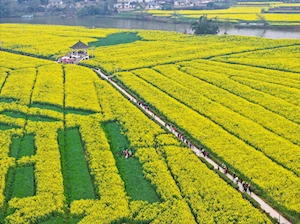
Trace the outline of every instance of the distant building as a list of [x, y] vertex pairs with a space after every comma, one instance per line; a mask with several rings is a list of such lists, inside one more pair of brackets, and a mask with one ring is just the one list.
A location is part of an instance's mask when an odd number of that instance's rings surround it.
[[69, 18], [77, 16], [76, 15], [76, 10], [77, 12], [76, 6], [72, 4], [69, 4], [65, 6], [63, 10], [64, 16], [65, 17]]
[[114, 4], [114, 8], [116, 8], [120, 11], [132, 10], [136, 9], [137, 5], [138, 5], [138, 1], [132, 0], [118, 0], [118, 3], [116, 4]]
[[150, 2], [146, 4], [145, 9], [148, 9], [146, 10], [151, 9], [161, 9], [162, 8], [161, 5], [155, 2]]
[[64, 4], [62, 0], [49, 0], [48, 3], [47, 7], [49, 8], [54, 7], [63, 7]]
[[187, 0], [175, 0], [174, 2], [174, 6], [189, 6], [189, 4]]
[[206, 4], [213, 1], [211, 0], [175, 0], [174, 3], [174, 7], [177, 8], [204, 8], [208, 5]]
[[195, 6], [200, 7], [198, 6], [202, 7], [206, 7], [208, 2], [210, 1], [204, 1], [194, 0], [190, 0], [189, 2], [190, 6]]

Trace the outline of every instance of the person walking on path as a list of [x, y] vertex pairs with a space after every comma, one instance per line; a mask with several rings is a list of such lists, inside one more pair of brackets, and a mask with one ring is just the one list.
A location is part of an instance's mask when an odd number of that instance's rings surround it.
[[239, 179], [236, 175], [235, 179], [235, 183], [238, 184]]
[[245, 182], [243, 186], [244, 190], [243, 188], [244, 192], [248, 192], [247, 191], [248, 184], [246, 183]]
[[224, 173], [227, 174], [228, 174], [228, 168], [226, 166]]
[[251, 188], [250, 184], [249, 183], [248, 186], [249, 193], [251, 196], [251, 191], [252, 193]]

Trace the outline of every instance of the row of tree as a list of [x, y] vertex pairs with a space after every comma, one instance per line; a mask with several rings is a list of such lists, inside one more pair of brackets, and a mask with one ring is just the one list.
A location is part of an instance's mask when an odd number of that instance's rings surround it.
[[217, 17], [209, 19], [206, 15], [202, 15], [204, 16], [200, 16], [200, 17], [198, 20], [191, 23], [191, 27], [194, 32], [194, 34], [199, 35], [214, 34], [214, 35], [218, 33], [219, 31], [219, 23]]

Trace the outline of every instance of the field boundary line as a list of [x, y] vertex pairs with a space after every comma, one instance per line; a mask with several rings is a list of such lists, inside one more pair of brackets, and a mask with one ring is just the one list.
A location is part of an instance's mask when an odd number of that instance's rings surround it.
[[[292, 224], [292, 223], [282, 216], [282, 214], [275, 210], [262, 199], [259, 197], [254, 193], [249, 194], [247, 193], [253, 199], [260, 204], [262, 210], [263, 210], [272, 217], [278, 219], [279, 216], [280, 218], [280, 224]], [[98, 75], [101, 78], [107, 81], [126, 97], [130, 99], [131, 103], [136, 103], [134, 104], [138, 105], [138, 100], [130, 94], [124, 89], [112, 80], [110, 79], [98, 69], [94, 69], [94, 70]], [[202, 157], [203, 158], [209, 163], [214, 166], [215, 169], [219, 169], [223, 174], [225, 170], [221, 167], [215, 162], [209, 158], [203, 156], [199, 148], [192, 146], [191, 149], [198, 157]], [[152, 118], [160, 125], [164, 127], [166, 127], [167, 123], [166, 123], [159, 117], [153, 112], [148, 109], [146, 109], [141, 105], [137, 107]], [[175, 135], [176, 139], [178, 139], [178, 134], [180, 133], [175, 130], [168, 128], [169, 132]], [[243, 192], [243, 187], [241, 183], [239, 181], [238, 185], [240, 193], [241, 192]], [[226, 175], [229, 179], [233, 180], [233, 176], [228, 173]]]
[[[294, 103], [290, 102], [283, 98], [281, 98], [275, 95], [275, 94], [273, 95], [272, 93], [265, 91], [262, 90], [258, 88], [256, 88], [248, 84], [248, 83], [246, 84], [242, 82], [236, 80], [231, 77], [233, 76], [228, 76], [229, 79], [236, 83], [238, 83], [244, 86], [248, 87], [252, 89], [260, 92], [264, 94], [266, 94], [273, 97], [277, 98], [277, 99], [285, 101], [287, 103], [292, 104], [296, 107], [300, 107], [300, 105], [298, 105]], [[257, 80], [262, 83], [265, 81], [263, 81]], [[284, 86], [287, 88], [291, 88], [292, 87], [288, 87]], [[300, 89], [295, 88], [298, 90]], [[277, 85], [279, 84], [274, 84]], [[247, 79], [246, 77], [245, 79]]]
[[[269, 155], [264, 151], [260, 148], [252, 143], [241, 137], [237, 134], [235, 133], [227, 127], [226, 127], [218, 121], [216, 121], [211, 117], [202, 112], [201, 112], [197, 109], [194, 108], [190, 105], [174, 96], [170, 93], [158, 86], [137, 75], [136, 75], [138, 78], [144, 81], [156, 89], [160, 91], [175, 100], [179, 103], [187, 107], [191, 110], [204, 117], [218, 126], [218, 127], [222, 129], [231, 135], [242, 141], [246, 144], [258, 151], [262, 153], [269, 159], [278, 165], [291, 172], [297, 176], [299, 178], [299, 174], [295, 171], [288, 167], [286, 165], [274, 158]], [[290, 142], [289, 140], [271, 131], [270, 130], [271, 133]], [[247, 119], [252, 120], [242, 115], [240, 115]], [[224, 105], [217, 103], [219, 102], [214, 102], [216, 103], [222, 106]], [[263, 126], [257, 123], [259, 125], [263, 128], [265, 128]], [[207, 99], [209, 99], [204, 96], [201, 96]], [[297, 146], [299, 145], [297, 145], [291, 142], [293, 144]], [[232, 111], [235, 113], [237, 112]]]
[[[213, 57], [211, 61], [224, 63], [226, 64], [230, 64], [241, 65], [255, 68], [259, 68], [264, 69], [276, 71], [287, 72], [298, 74], [300, 74], [300, 72], [291, 70], [284, 69], [278, 68], [274, 68], [263, 66], [250, 64], [237, 62], [231, 61], [224, 61], [214, 60], [214, 59]], [[203, 59], [206, 60], [211, 60], [209, 59]], [[246, 52], [241, 52], [244, 53], [248, 53]], [[270, 50], [272, 50], [271, 48]], [[219, 57], [218, 55], [217, 57]]]
[[[235, 95], [236, 96], [244, 99], [251, 103], [256, 104], [257, 104], [262, 107], [269, 111], [278, 115], [296, 124], [300, 124], [300, 123], [289, 118], [275, 111], [274, 111], [259, 103], [256, 103], [250, 99], [245, 97], [246, 96], [242, 96], [230, 91], [231, 90], [229, 90], [222, 86], [222, 87], [215, 85], [214, 82], [208, 81], [197, 76], [190, 73], [191, 72], [183, 71], [181, 67], [179, 70], [185, 73], [186, 74], [198, 79], [205, 82], [217, 87], [226, 91], [230, 93]], [[256, 89], [255, 91], [257, 91]]]
[[[158, 66], [173, 64], [179, 63], [182, 62], [190, 62], [196, 60], [202, 59], [203, 60], [210, 60], [214, 61], [221, 62], [229, 64], [232, 62], [229, 62], [214, 60], [214, 58], [225, 56], [233, 55], [238, 54], [248, 53], [266, 50], [271, 50], [281, 48], [291, 47], [296, 46], [300, 46], [300, 44], [296, 44], [298, 43], [295, 44], [285, 45], [269, 47], [264, 48], [252, 49], [243, 50], [238, 52], [225, 53], [223, 54], [215, 55], [204, 57], [199, 57], [191, 59], [183, 60], [177, 60], [169, 62], [161, 63], [154, 65], [143, 66], [130, 69], [120, 70], [119, 69], [120, 72], [125, 71], [132, 71], [141, 69], [146, 68], [152, 68]], [[300, 73], [300, 72], [293, 71], [280, 69], [276, 69], [267, 67], [259, 66], [253, 66], [248, 64], [239, 64], [241, 65], [252, 67], [256, 67], [266, 69], [281, 71], [285, 72]], [[231, 64], [238, 64], [240, 63], [234, 63], [234, 62]]]
[[[259, 123], [256, 121], [250, 116], [249, 117], [245, 115], [238, 110], [231, 108], [231, 107], [212, 98], [210, 98], [201, 93], [201, 92], [193, 90], [194, 91], [207, 99], [211, 100], [211, 101], [221, 105], [222, 106], [248, 119], [256, 123], [262, 127], [278, 136], [283, 138], [288, 141], [297, 146], [300, 146], [300, 143], [299, 145], [291, 140], [291, 139], [286, 138], [285, 136], [274, 131], [266, 126], [266, 125]], [[276, 113], [272, 112], [257, 104], [255, 104], [243, 98], [240, 98], [250, 104], [256, 105], [267, 111], [272, 113], [277, 116], [279, 116], [285, 119], [290, 122], [291, 121], [281, 116]], [[207, 82], [200, 79], [198, 80], [201, 81], [213, 86], [223, 91], [223, 90], [234, 96], [238, 97], [238, 96], [223, 89], [219, 87]], [[165, 75], [158, 70], [154, 68], [152, 70], [157, 72], [163, 76], [167, 78], [169, 77]], [[179, 84], [181, 83], [177, 81], [172, 79], [174, 81]], [[190, 74], [184, 73], [188, 75]], [[295, 124], [297, 124], [296, 122]]]

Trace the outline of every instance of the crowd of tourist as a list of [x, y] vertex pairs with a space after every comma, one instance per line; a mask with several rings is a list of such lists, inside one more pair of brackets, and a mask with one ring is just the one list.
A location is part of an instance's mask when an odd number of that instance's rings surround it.
[[[176, 127], [171, 125], [172, 124], [165, 123], [165, 127], [174, 134], [183, 142], [188, 145], [189, 148], [193, 149], [195, 146], [189, 141], [187, 139], [184, 135], [179, 132], [178, 132]], [[243, 192], [248, 192], [251, 194], [252, 191], [249, 183], [239, 179], [236, 175], [234, 171], [232, 175], [232, 180], [235, 184], [239, 185], [240, 184], [242, 188]], [[136, 102], [137, 104], [145, 110], [151, 115], [155, 118], [155, 114], [151, 111], [150, 112], [149, 106], [145, 103], [141, 101], [137, 101], [133, 98], [130, 97], [129, 100]], [[123, 151], [124, 155], [125, 158], [132, 157], [133, 155], [131, 150], [126, 149], [126, 150]], [[201, 147], [199, 147], [201, 154], [202, 152], [203, 157], [209, 157], [209, 152], [205, 151], [205, 149]], [[228, 167], [223, 163], [221, 166], [223, 169], [225, 175], [230, 175], [229, 172]], [[218, 165], [218, 169], [219, 171], [219, 167]]]

